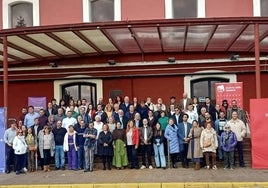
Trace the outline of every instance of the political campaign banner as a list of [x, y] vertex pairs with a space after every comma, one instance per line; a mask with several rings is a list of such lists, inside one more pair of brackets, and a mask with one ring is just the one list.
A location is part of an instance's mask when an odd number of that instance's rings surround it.
[[5, 171], [5, 144], [4, 140], [5, 124], [5, 111], [3, 107], [0, 107], [0, 152], [2, 156], [1, 158], [0, 156], [0, 173], [4, 173]]
[[268, 149], [267, 145], [268, 141], [268, 123], [267, 125], [268, 119], [268, 98], [263, 98], [265, 99], [250, 99], [250, 121], [251, 133], [252, 155], [252, 168], [259, 169], [268, 169]]
[[39, 112], [40, 109], [46, 109], [46, 97], [28, 97], [28, 106], [32, 106], [34, 107], [34, 111], [37, 112]]
[[229, 105], [231, 104], [232, 100], [236, 100], [237, 102], [238, 107], [242, 108], [243, 110], [243, 83], [241, 82], [237, 82], [235, 83], [217, 83], [215, 84], [215, 88], [216, 104], [220, 104], [221, 105], [223, 100], [227, 100]]

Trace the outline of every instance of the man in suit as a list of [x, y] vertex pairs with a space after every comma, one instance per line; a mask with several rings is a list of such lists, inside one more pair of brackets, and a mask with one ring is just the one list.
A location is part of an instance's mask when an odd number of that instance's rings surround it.
[[175, 114], [171, 115], [171, 117], [174, 121], [174, 123], [177, 127], [179, 124], [180, 122], [181, 124], [182, 120], [182, 116], [181, 111], [179, 107], [175, 107]]
[[119, 109], [118, 112], [118, 116], [115, 117], [115, 122], [120, 122], [122, 126], [123, 129], [126, 129], [127, 127], [128, 120], [126, 116], [124, 115], [124, 111], [121, 109]]
[[152, 142], [153, 132], [152, 127], [148, 126], [148, 121], [147, 119], [143, 119], [143, 127], [140, 128], [140, 140], [142, 155], [142, 164], [141, 169], [145, 169], [146, 167], [146, 161], [145, 157], [147, 154], [147, 160], [149, 168], [149, 169], [153, 169], [152, 165], [152, 161], [151, 157], [152, 153]]
[[178, 125], [178, 133], [180, 149], [180, 156], [183, 168], [189, 168], [189, 163], [187, 159], [188, 147], [190, 139], [188, 136], [191, 128], [192, 126], [192, 124], [188, 123], [188, 118], [189, 118], [188, 114], [183, 114], [182, 116], [183, 122]]
[[188, 98], [188, 94], [189, 93], [185, 92], [183, 93], [183, 97], [180, 101], [179, 105], [182, 111], [184, 112], [188, 111], [187, 110], [188, 105], [193, 103], [193, 102], [191, 98]]
[[216, 111], [215, 106], [211, 104], [211, 100], [210, 97], [206, 97], [205, 100], [205, 106], [207, 110], [207, 111], [211, 116], [213, 123], [215, 122], [216, 118]]

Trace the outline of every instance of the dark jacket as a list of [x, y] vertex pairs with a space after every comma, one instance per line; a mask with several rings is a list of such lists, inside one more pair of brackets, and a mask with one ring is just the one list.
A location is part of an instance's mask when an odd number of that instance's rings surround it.
[[62, 127], [60, 128], [55, 127], [52, 131], [52, 132], [54, 135], [55, 145], [58, 146], [63, 146], [64, 138], [65, 135], [67, 131], [66, 129]]
[[[99, 135], [98, 140], [98, 154], [102, 156], [104, 155], [107, 156], [113, 156], [113, 149], [112, 140], [113, 142], [112, 137], [112, 133], [109, 131], [105, 134], [103, 130]], [[108, 144], [108, 146], [104, 146], [104, 143]]]

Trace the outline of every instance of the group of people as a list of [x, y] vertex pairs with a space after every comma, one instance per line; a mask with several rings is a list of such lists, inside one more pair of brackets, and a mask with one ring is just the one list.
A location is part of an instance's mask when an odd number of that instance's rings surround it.
[[[226, 99], [220, 104], [212, 105], [208, 96], [203, 104], [199, 104], [197, 97], [189, 98], [187, 93], [183, 93], [182, 99], [177, 102], [175, 97], [170, 98], [169, 105], [165, 105], [160, 97], [157, 102], [155, 105], [149, 96], [145, 101], [139, 101], [135, 96], [131, 102], [126, 95], [123, 100], [119, 95], [114, 100], [110, 99], [106, 105], [101, 98], [96, 108], [85, 99], [75, 101], [71, 99], [67, 103], [61, 99], [58, 105], [54, 98], [47, 104], [47, 108], [35, 113], [33, 105], [22, 109], [22, 113], [17, 122], [13, 122], [5, 132], [4, 138], [6, 145], [6, 173], [9, 173], [14, 160], [14, 171], [18, 174], [35, 171], [40, 166], [45, 172], [49, 171], [52, 157], [55, 163], [55, 170], [65, 170], [65, 156], [67, 156], [69, 170], [84, 170], [84, 172], [92, 172], [94, 167], [94, 160], [97, 156], [101, 157], [103, 164], [103, 170], [111, 170], [113, 166], [118, 169], [128, 168], [133, 169], [153, 169], [152, 156], [154, 155], [155, 168], [167, 169], [166, 155], [170, 156], [172, 167], [177, 168], [176, 163], [180, 160], [183, 168], [189, 168], [189, 160], [195, 163], [194, 169], [198, 171], [203, 163], [206, 169], [217, 169], [216, 160], [224, 160], [224, 168], [234, 169], [234, 152], [237, 147], [240, 167], [245, 167], [243, 156], [243, 147], [242, 143], [246, 133], [245, 120], [245, 115], [243, 110], [237, 106], [237, 101], [233, 100], [230, 107]], [[141, 166], [138, 155], [140, 152], [142, 157]]]

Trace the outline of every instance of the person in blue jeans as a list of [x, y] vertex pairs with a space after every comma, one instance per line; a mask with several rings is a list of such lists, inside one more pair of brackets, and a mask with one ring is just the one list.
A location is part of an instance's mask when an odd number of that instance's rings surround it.
[[86, 124], [84, 120], [81, 120], [78, 127], [75, 127], [75, 131], [77, 132], [77, 143], [78, 149], [77, 147], [78, 161], [78, 169], [80, 170], [85, 168], [85, 160], [84, 156], [85, 156], [84, 144], [85, 142], [84, 133], [86, 129]]
[[56, 126], [52, 131], [54, 135], [55, 143], [55, 169], [58, 170], [60, 169], [65, 170], [65, 154], [63, 148], [64, 137], [67, 131], [66, 129], [62, 127], [62, 123], [59, 119], [59, 121], [57, 121]]
[[164, 150], [164, 133], [162, 129], [161, 130], [161, 126], [158, 122], [156, 125], [156, 127], [153, 133], [153, 145], [155, 157], [155, 160], [156, 168], [161, 168], [166, 169], [166, 160]]

